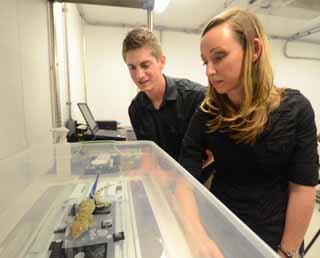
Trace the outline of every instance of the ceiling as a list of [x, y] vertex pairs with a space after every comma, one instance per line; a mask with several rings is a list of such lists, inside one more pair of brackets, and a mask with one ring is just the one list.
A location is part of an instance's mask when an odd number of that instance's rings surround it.
[[[255, 12], [259, 17], [263, 24], [268, 34], [275, 37], [288, 38], [298, 33], [302, 33], [308, 31], [313, 31], [317, 32], [306, 36], [300, 39], [307, 41], [318, 43], [320, 44], [320, 0], [171, 0], [165, 12], [160, 14], [154, 13], [154, 26], [158, 29], [162, 29], [195, 33], [200, 33], [204, 25], [214, 16], [226, 8], [226, 7], [237, 6], [248, 8]], [[92, 25], [119, 26], [138, 26], [147, 24], [147, 11], [142, 9], [98, 5], [78, 4], [78, 8], [82, 16], [87, 23]]]

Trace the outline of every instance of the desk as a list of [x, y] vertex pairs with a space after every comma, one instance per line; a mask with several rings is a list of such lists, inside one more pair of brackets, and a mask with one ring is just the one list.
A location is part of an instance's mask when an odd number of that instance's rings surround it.
[[97, 137], [92, 134], [90, 130], [83, 131], [79, 131], [76, 135], [70, 136], [68, 136], [68, 142], [90, 141], [108, 140], [123, 141], [132, 141], [136, 140], [136, 137], [132, 127], [121, 127], [117, 129], [119, 130], [113, 130], [117, 136], [109, 136]]

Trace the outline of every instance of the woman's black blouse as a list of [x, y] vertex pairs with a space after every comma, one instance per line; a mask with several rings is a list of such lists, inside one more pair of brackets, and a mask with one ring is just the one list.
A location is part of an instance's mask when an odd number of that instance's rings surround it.
[[217, 132], [209, 133], [206, 124], [213, 117], [199, 110], [195, 113], [190, 123], [189, 128], [184, 138], [179, 162], [194, 176], [199, 179], [201, 171], [203, 149], [210, 149], [214, 154], [216, 171], [210, 191], [218, 198], [241, 219], [258, 235], [269, 244], [272, 248], [276, 249], [281, 240], [284, 227], [288, 196], [288, 181], [297, 184], [311, 186], [316, 185], [318, 181], [317, 148], [316, 129], [313, 110], [310, 103], [298, 90], [286, 89], [280, 105], [270, 116], [268, 125], [264, 131], [258, 138], [256, 144], [252, 145], [244, 144], [237, 144], [224, 133]]

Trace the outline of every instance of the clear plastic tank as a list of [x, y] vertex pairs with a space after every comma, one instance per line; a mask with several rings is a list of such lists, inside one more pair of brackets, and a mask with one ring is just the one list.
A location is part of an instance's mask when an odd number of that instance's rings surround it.
[[[127, 142], [64, 144], [34, 148], [20, 153], [6, 160], [0, 161], [0, 203], [2, 208], [0, 212], [0, 257], [7, 258], [29, 257], [40, 258], [48, 257], [75, 258], [93, 257], [120, 258], [185, 258], [200, 257], [197, 247], [201, 246], [201, 238], [196, 227], [197, 222], [191, 219], [184, 205], [187, 195], [179, 194], [177, 189], [184, 189], [194, 197], [201, 227], [225, 258], [277, 258], [277, 254], [272, 250], [205, 188], [168, 155], [152, 142]], [[91, 208], [91, 202], [95, 205]]]

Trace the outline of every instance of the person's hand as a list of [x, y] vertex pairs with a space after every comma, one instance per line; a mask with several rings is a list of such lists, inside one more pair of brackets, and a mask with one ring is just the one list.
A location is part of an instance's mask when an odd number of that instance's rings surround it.
[[207, 157], [207, 159], [205, 160], [203, 160], [202, 165], [202, 169], [206, 167], [212, 163], [214, 162], [214, 158], [213, 154], [210, 150], [206, 149], [206, 152], [205, 150]]
[[146, 171], [148, 170], [137, 169], [129, 170], [127, 176], [133, 179], [141, 178], [145, 176], [150, 176], [156, 178], [156, 181], [160, 183], [163, 186], [169, 187], [170, 185], [176, 181], [176, 175], [170, 171], [161, 169], [162, 168], [155, 168], [151, 170]]
[[162, 187], [168, 187], [172, 184], [177, 180], [177, 174], [172, 171], [160, 168], [161, 167], [157, 167], [151, 171], [151, 175], [155, 178], [156, 178], [157, 182], [159, 182]]
[[195, 258], [222, 258], [224, 257], [222, 253], [216, 244], [210, 238], [206, 236], [202, 236], [202, 237], [198, 235], [193, 238], [191, 245], [191, 249]]
[[139, 177], [140, 178], [144, 176], [144, 175], [148, 173], [147, 171], [139, 169], [132, 169], [128, 171], [127, 176], [130, 177], [135, 178]]
[[285, 258], [287, 257], [280, 251], [279, 251], [276, 253], [280, 256], [278, 257]]
[[141, 177], [150, 172], [154, 167], [154, 163], [150, 153], [143, 153], [141, 157], [140, 164], [138, 168], [129, 170], [128, 172], [128, 176], [131, 177]]

